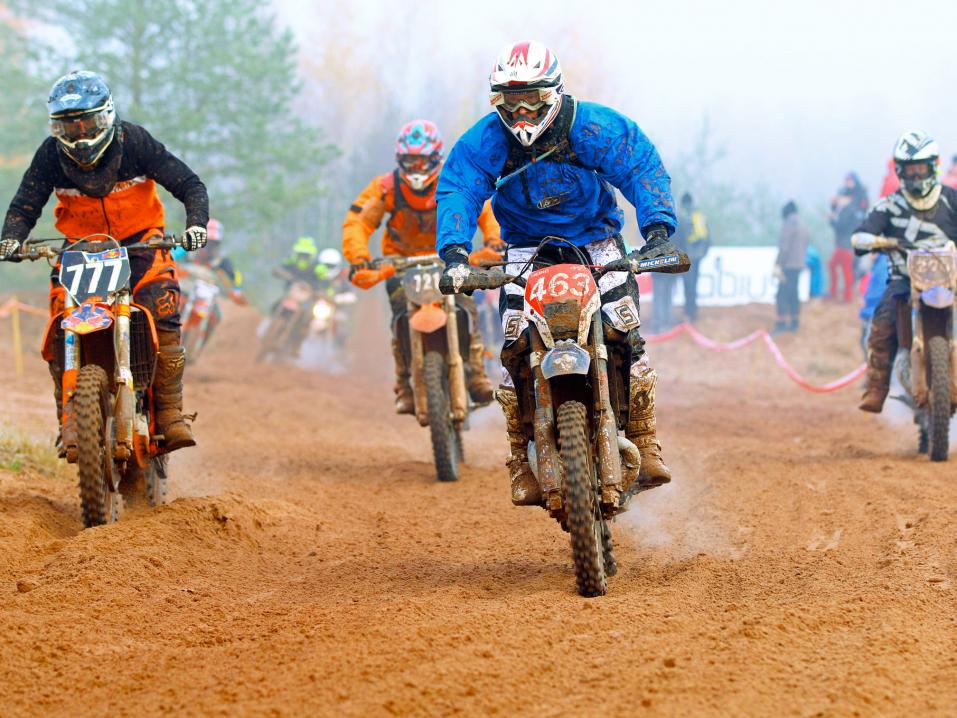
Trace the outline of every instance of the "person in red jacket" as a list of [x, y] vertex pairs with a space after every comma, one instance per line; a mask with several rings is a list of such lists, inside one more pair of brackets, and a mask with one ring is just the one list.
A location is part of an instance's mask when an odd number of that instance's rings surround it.
[[[397, 414], [414, 413], [414, 399], [410, 381], [409, 362], [395, 333], [396, 320], [407, 312], [405, 292], [400, 281], [387, 269], [372, 269], [370, 265], [369, 241], [385, 217], [389, 214], [382, 240], [383, 256], [415, 256], [436, 253], [436, 183], [444, 159], [442, 138], [435, 124], [427, 120], [415, 120], [402, 127], [397, 140], [395, 170], [374, 178], [352, 204], [343, 223], [342, 253], [351, 265], [350, 280], [357, 286], [366, 290], [385, 279], [393, 316], [393, 333], [392, 344], [396, 376], [395, 392]], [[457, 301], [469, 314], [472, 330], [470, 337], [467, 383], [470, 396], [477, 404], [487, 404], [493, 399], [493, 386], [486, 374], [484, 364], [485, 349], [480, 332], [476, 305], [472, 297], [460, 296]], [[500, 238], [500, 228], [487, 201], [478, 223], [484, 238], [484, 247], [473, 253], [473, 262], [500, 259], [504, 244]]]

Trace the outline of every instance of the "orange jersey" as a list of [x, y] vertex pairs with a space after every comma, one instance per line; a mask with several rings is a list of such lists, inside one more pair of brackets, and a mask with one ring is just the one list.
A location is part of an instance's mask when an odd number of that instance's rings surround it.
[[[427, 194], [416, 194], [392, 172], [375, 178], [359, 195], [350, 208], [343, 223], [343, 255], [352, 264], [370, 260], [369, 241], [382, 222], [386, 214], [390, 214], [382, 240], [382, 255], [413, 256], [434, 253], [436, 249], [436, 214], [435, 182], [431, 185]], [[486, 202], [478, 221], [486, 245], [500, 242], [500, 227], [492, 212], [490, 202]]]
[[54, 210], [57, 230], [67, 237], [82, 237], [96, 233], [108, 234], [118, 238], [125, 239], [149, 230], [156, 230], [161, 234], [165, 224], [165, 212], [157, 192], [155, 182], [143, 176], [139, 176], [126, 181], [117, 182], [104, 198], [89, 196], [76, 189], [55, 188], [55, 192], [58, 202]]

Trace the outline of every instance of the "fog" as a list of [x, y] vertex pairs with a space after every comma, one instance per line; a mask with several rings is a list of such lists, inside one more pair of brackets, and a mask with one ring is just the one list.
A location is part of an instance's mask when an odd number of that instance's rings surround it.
[[[391, 117], [390, 108], [403, 117], [428, 116], [442, 122], [450, 140], [488, 109], [486, 81], [490, 65], [501, 45], [524, 37], [549, 43], [562, 61], [569, 93], [608, 104], [632, 116], [659, 146], [666, 160], [688, 150], [707, 116], [716, 141], [728, 151], [716, 171], [742, 185], [771, 187], [776, 196], [792, 196], [807, 205], [823, 205], [848, 170], [857, 170], [874, 194], [897, 134], [914, 125], [937, 135], [946, 158], [957, 151], [957, 98], [949, 65], [957, 19], [957, 2], [932, 1], [913, 5], [863, 0], [807, 1], [785, 5], [757, 0], [590, 3], [580, 2], [516, 3], [497, 0], [466, 4], [431, 1], [412, 3], [275, 0], [277, 9], [298, 35], [306, 78], [305, 95], [322, 95], [324, 130], [349, 153], [349, 143]], [[391, 145], [371, 150], [387, 171]], [[349, 85], [333, 90], [337, 74]]]

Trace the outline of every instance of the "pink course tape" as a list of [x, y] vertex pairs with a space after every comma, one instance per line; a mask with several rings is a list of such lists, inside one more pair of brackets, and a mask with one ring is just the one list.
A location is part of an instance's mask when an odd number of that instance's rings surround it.
[[862, 364], [845, 376], [824, 385], [814, 385], [799, 374], [785, 359], [780, 349], [766, 330], [757, 330], [740, 339], [725, 343], [715, 341], [703, 335], [689, 323], [683, 323], [662, 334], [649, 336], [645, 338], [648, 343], [662, 343], [675, 338], [686, 332], [694, 343], [709, 350], [717, 352], [731, 351], [743, 348], [759, 340], [763, 341], [777, 364], [796, 384], [809, 391], [816, 393], [827, 393], [841, 389], [857, 381], [866, 372], [866, 364]]

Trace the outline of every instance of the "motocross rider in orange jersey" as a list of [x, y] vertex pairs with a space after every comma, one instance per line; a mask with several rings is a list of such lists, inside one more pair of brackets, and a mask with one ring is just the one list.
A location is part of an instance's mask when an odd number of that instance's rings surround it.
[[[351, 266], [349, 278], [359, 288], [368, 289], [385, 279], [393, 317], [392, 345], [396, 376], [395, 393], [397, 414], [414, 413], [414, 400], [411, 386], [409, 361], [396, 333], [396, 322], [407, 310], [405, 292], [392, 267], [372, 269], [369, 241], [386, 214], [390, 214], [382, 242], [382, 255], [408, 257], [435, 253], [436, 225], [436, 182], [443, 163], [443, 141], [435, 123], [419, 119], [406, 124], [399, 133], [396, 150], [397, 167], [394, 171], [374, 178], [351, 205], [343, 224], [343, 254]], [[467, 379], [468, 392], [477, 404], [487, 404], [493, 399], [493, 386], [485, 372], [483, 343], [478, 327], [477, 307], [472, 297], [460, 296], [457, 301], [468, 313], [471, 325]], [[504, 245], [500, 238], [500, 228], [487, 202], [477, 222], [484, 238], [484, 247], [472, 253], [472, 263], [500, 259]]]
[[[69, 244], [89, 235], [107, 234], [129, 247], [163, 236], [166, 215], [155, 185], [164, 187], [185, 206], [187, 225], [183, 247], [190, 252], [202, 249], [207, 243], [208, 197], [204, 184], [194, 172], [140, 126], [117, 118], [111, 93], [102, 77], [93, 72], [79, 71], [64, 76], [55, 83], [47, 100], [51, 135], [39, 147], [7, 212], [0, 241], [0, 261], [14, 258], [41, 215], [50, 195], [55, 193], [58, 201], [54, 211], [56, 227]], [[176, 266], [168, 249], [130, 254], [133, 301], [149, 310], [155, 321], [159, 347], [154, 384], [157, 432], [163, 435], [167, 452], [196, 444], [182, 413], [183, 373], [186, 353], [181, 343], [180, 290]], [[52, 340], [44, 347], [43, 356], [48, 361], [54, 381], [58, 415], [69, 406], [70, 390], [62, 397], [63, 370]], [[50, 303], [51, 325], [64, 308], [65, 292], [55, 269], [51, 279]]]

